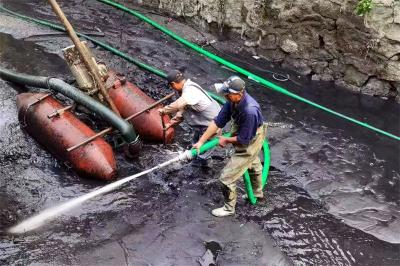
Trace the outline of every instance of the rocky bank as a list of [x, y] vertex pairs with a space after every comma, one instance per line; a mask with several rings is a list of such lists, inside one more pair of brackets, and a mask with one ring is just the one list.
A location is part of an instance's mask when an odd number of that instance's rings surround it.
[[355, 92], [386, 98], [395, 98], [399, 103], [400, 79], [400, 0], [373, 0], [373, 9], [364, 16], [357, 16], [354, 10], [359, 0], [318, 0], [314, 1], [302, 0], [193, 0], [138, 0], [132, 1], [120, 0], [119, 2], [133, 6], [141, 5], [185, 19], [195, 24], [204, 30], [234, 42], [242, 48], [235, 52], [246, 51], [297, 71], [299, 74], [307, 76], [313, 80], [332, 81], [337, 85], [341, 85]]

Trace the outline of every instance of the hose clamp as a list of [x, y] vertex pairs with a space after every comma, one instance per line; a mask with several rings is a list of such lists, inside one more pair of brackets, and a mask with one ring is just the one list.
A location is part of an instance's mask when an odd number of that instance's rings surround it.
[[51, 90], [50, 81], [50, 79], [54, 78], [52, 77], [47, 77], [45, 81], [47, 89], [50, 90]]
[[134, 145], [138, 143], [139, 141], [140, 143], [139, 134], [138, 136], [137, 134], [136, 139], [129, 143], [129, 145]]

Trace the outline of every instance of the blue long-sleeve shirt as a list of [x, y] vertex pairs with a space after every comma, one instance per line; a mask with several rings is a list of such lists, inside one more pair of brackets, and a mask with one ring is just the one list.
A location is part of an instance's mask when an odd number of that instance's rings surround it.
[[263, 122], [263, 118], [259, 104], [246, 92], [245, 92], [242, 98], [238, 104], [235, 104], [228, 101], [224, 104], [221, 110], [216, 118], [213, 119], [218, 128], [223, 128], [232, 118], [238, 126], [237, 140], [239, 144], [248, 145], [256, 134], [257, 128], [261, 126]]

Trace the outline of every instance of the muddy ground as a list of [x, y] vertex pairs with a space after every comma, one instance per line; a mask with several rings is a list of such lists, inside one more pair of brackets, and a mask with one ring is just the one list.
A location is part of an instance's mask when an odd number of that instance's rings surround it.
[[[221, 219], [212, 217], [209, 210], [222, 204], [218, 183], [216, 179], [227, 155], [223, 149], [215, 152], [213, 169], [200, 169], [187, 165], [177, 165], [146, 176], [125, 186], [119, 190], [89, 202], [31, 234], [12, 236], [4, 233], [8, 227], [45, 208], [90, 191], [104, 183], [80, 178], [61, 162], [56, 160], [20, 129], [16, 113], [15, 96], [26, 89], [0, 80], [1, 111], [0, 116], [0, 225], [3, 232], [0, 242], [0, 264], [34, 265], [207, 265], [215, 259], [219, 265], [394, 265], [400, 264], [399, 149], [398, 142], [326, 114], [249, 81], [248, 90], [261, 104], [265, 119], [270, 123], [269, 136], [272, 157], [270, 177], [266, 190], [267, 200], [254, 207], [239, 199], [236, 217]], [[103, 32], [105, 37], [96, 37], [133, 56], [162, 70], [184, 67], [191, 78], [206, 87], [227, 77], [233, 73], [191, 51], [138, 20], [93, 0], [83, 1], [58, 1], [75, 27], [84, 32]], [[224, 55], [238, 64], [273, 81], [309, 99], [398, 135], [400, 131], [398, 105], [381, 99], [353, 94], [327, 83], [310, 82], [288, 70], [278, 69], [268, 62], [257, 60], [236, 50], [232, 39], [220, 38], [209, 50]], [[45, 28], [0, 13], [0, 65], [18, 71], [73, 80], [61, 56], [60, 49], [70, 45], [69, 39]], [[177, 143], [164, 150], [161, 145], [147, 144], [138, 160], [133, 162], [125, 159], [120, 151], [116, 151], [120, 178], [136, 173], [175, 155], [190, 144], [190, 130], [183, 124], [178, 130]], [[91, 46], [97, 58], [123, 73], [152, 97], [158, 99], [168, 93], [163, 80], [95, 46]], [[31, 16], [57, 21], [46, 1], [3, 1], [2, 5], [10, 9]], [[199, 32], [182, 22], [153, 14], [148, 15], [195, 42], [204, 43], [214, 37]], [[282, 82], [275, 81], [269, 71], [289, 73], [292, 81]], [[78, 114], [96, 130], [99, 123], [83, 114]]]

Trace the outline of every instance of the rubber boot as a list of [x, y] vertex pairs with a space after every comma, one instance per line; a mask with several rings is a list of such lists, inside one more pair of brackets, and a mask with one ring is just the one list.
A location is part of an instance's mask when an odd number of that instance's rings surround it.
[[220, 208], [214, 209], [211, 211], [212, 215], [216, 216], [217, 217], [223, 217], [230, 216], [235, 214], [235, 209], [230, 206], [226, 204], [224, 204], [224, 206]]
[[236, 189], [236, 184], [234, 183], [227, 186], [225, 185], [222, 186], [222, 192], [224, 197], [225, 203], [223, 207], [218, 208], [211, 211], [212, 215], [216, 216], [217, 217], [223, 217], [230, 216], [235, 214], [235, 207], [237, 198]]

